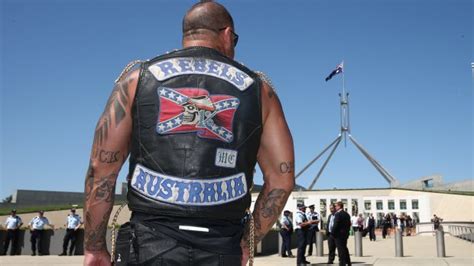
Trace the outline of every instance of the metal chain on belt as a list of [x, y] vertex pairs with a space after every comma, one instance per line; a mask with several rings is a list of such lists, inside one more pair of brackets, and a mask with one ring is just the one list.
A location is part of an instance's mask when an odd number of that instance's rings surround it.
[[115, 83], [119, 82], [123, 77], [125, 74], [129, 72], [131, 68], [133, 68], [136, 64], [144, 62], [145, 61], [139, 60], [135, 60], [131, 62], [127, 64], [127, 65], [122, 71], [119, 76], [115, 81]]
[[250, 219], [249, 232], [249, 266], [253, 266], [254, 257], [255, 231], [255, 226], [253, 216], [251, 212], [249, 212]]
[[112, 265], [115, 261], [116, 239], [115, 233], [116, 231], [116, 223], [119, 215], [121, 211], [127, 204], [127, 202], [124, 202], [117, 210], [114, 215], [112, 222], [111, 237], [111, 261]]
[[271, 87], [276, 94], [276, 89], [271, 80], [264, 72], [259, 71], [255, 71], [256, 74]]

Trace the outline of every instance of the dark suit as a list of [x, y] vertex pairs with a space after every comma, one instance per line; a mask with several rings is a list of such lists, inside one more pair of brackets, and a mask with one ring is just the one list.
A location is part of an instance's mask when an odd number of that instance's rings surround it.
[[328, 221], [326, 225], [326, 230], [328, 238], [328, 248], [329, 250], [328, 263], [333, 263], [335, 258], [335, 255], [336, 245], [334, 236], [330, 231], [332, 231], [332, 227], [331, 230], [330, 229], [331, 222], [330, 224], [331, 218], [335, 215], [331, 214], [330, 214], [328, 218]]
[[349, 214], [343, 210], [338, 210], [335, 214], [333, 229], [333, 233], [335, 240], [338, 253], [339, 261], [339, 265], [351, 265], [350, 257], [349, 252], [347, 246], [347, 241], [351, 225], [351, 219]]

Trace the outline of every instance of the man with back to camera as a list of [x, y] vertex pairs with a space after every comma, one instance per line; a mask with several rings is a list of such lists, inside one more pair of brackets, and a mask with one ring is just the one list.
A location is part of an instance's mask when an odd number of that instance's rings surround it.
[[238, 39], [231, 15], [223, 6], [214, 2], [202, 2], [192, 6], [183, 19], [183, 49], [153, 59], [141, 64], [140, 69], [129, 72], [119, 80], [97, 125], [85, 187], [85, 265], [110, 265], [110, 256], [106, 247], [105, 233], [113, 203], [115, 183], [119, 170], [130, 153], [128, 204], [132, 212], [131, 222], [118, 232], [116, 264], [215, 265], [246, 265], [249, 254], [249, 223], [242, 222], [251, 201], [250, 191], [253, 181], [253, 170], [257, 161], [263, 173], [264, 184], [255, 204], [253, 215], [255, 245], [263, 238], [279, 216], [294, 185], [294, 160], [292, 139], [278, 97], [265, 79], [233, 60], [235, 47]]
[[10, 255], [17, 255], [18, 253], [18, 249], [19, 239], [20, 229], [21, 225], [23, 225], [22, 219], [16, 214], [16, 209], [12, 209], [11, 211], [11, 215], [7, 218], [4, 224], [7, 230], [6, 235], [6, 239], [4, 240], [3, 255], [6, 255], [7, 252], [9, 247], [10, 242], [12, 242], [12, 245], [10, 251]]
[[339, 201], [335, 204], [336, 209], [336, 213], [334, 215], [333, 233], [338, 254], [339, 261], [339, 265], [351, 265], [350, 256], [347, 246], [347, 240], [349, 236], [349, 233], [351, 225], [351, 217], [343, 208], [343, 202]]

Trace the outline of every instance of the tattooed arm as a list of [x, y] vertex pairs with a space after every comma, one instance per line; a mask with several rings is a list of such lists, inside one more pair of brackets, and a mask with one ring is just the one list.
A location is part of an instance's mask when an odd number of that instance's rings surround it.
[[[255, 204], [253, 215], [255, 226], [255, 245], [262, 240], [265, 235], [271, 228], [280, 215], [285, 204], [294, 186], [294, 155], [292, 138], [283, 113], [281, 105], [277, 96], [271, 88], [264, 81], [262, 89], [262, 103], [263, 129], [258, 156], [258, 162], [264, 177], [264, 184]], [[243, 256], [242, 265], [246, 265], [248, 257], [248, 245], [249, 233], [247, 229], [243, 237], [241, 244], [243, 251]]]
[[132, 127], [131, 110], [132, 103], [135, 93], [138, 77], [138, 70], [130, 73], [123, 79], [116, 84], [103, 113], [98, 122], [96, 128], [89, 166], [85, 180], [85, 199], [84, 212], [85, 222], [84, 226], [85, 230], [84, 241], [85, 256], [84, 265], [110, 265], [110, 255], [108, 254], [105, 237], [110, 214], [113, 206], [114, 200], [116, 179], [121, 168], [129, 153], [129, 145]]

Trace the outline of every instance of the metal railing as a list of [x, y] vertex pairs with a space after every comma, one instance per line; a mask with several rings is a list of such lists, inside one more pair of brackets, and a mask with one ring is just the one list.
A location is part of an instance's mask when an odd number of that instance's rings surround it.
[[474, 242], [474, 226], [470, 225], [449, 225], [448, 227], [451, 234], [451, 235], [470, 242]]

